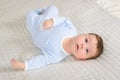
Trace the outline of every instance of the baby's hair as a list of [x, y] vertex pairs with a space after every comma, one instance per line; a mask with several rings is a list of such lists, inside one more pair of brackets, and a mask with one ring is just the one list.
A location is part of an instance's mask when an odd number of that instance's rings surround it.
[[95, 59], [100, 56], [103, 52], [104, 45], [103, 44], [103, 39], [97, 34], [93, 33], [89, 33], [89, 35], [95, 35], [97, 40], [97, 50], [94, 56], [93, 56], [88, 59]]

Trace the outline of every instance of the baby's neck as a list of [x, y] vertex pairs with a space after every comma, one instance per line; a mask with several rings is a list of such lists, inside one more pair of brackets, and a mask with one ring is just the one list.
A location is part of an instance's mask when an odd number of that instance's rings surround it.
[[63, 48], [67, 53], [71, 54], [71, 48], [70, 50], [71, 45], [71, 41], [72, 39], [73, 38], [69, 37], [64, 39], [62, 44]]

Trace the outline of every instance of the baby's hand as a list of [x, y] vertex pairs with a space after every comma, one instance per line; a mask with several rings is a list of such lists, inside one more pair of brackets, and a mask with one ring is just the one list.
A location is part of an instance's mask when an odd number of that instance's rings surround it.
[[13, 68], [16, 69], [24, 70], [25, 68], [25, 64], [24, 63], [13, 58], [14, 59], [10, 59], [12, 60], [10, 61]]
[[44, 29], [43, 27], [44, 30], [49, 29], [53, 26], [53, 19], [52, 18], [47, 20], [46, 19], [43, 23], [43, 25]]

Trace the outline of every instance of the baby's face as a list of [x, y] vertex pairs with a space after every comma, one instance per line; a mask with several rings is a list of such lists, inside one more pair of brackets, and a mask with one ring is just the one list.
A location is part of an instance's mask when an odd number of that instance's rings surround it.
[[83, 59], [83, 60], [91, 57], [95, 55], [96, 54], [97, 44], [97, 40], [95, 35], [83, 34], [81, 35], [79, 35], [74, 38], [73, 52], [73, 56], [74, 56], [79, 59]]

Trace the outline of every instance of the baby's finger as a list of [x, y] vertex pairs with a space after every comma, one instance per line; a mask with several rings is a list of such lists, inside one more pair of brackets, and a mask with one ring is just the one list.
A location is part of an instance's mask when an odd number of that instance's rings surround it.
[[12, 57], [11, 62], [16, 62], [16, 60], [17, 59], [13, 58]]

